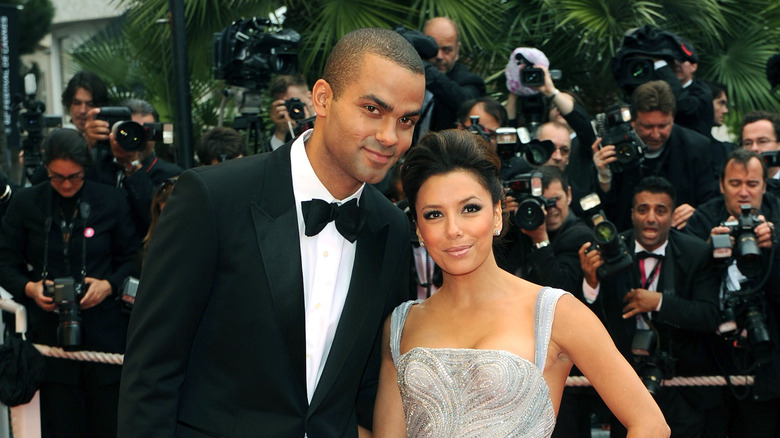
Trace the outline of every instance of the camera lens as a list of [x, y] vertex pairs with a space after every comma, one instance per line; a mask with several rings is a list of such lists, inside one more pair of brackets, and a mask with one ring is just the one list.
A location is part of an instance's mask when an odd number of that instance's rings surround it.
[[601, 245], [611, 244], [617, 237], [617, 230], [615, 226], [611, 222], [605, 221], [599, 223], [594, 226], [594, 237], [597, 243]]
[[115, 139], [119, 145], [121, 147], [127, 151], [135, 151], [143, 149], [146, 141], [146, 135], [144, 127], [138, 123], [133, 121], [126, 121], [122, 122], [116, 123], [112, 129]]
[[517, 210], [514, 215], [515, 223], [524, 230], [533, 230], [539, 227], [544, 221], [544, 212], [539, 201], [533, 198], [526, 198], [520, 202]]
[[555, 149], [555, 147], [552, 141], [546, 140], [542, 141], [535, 139], [526, 145], [526, 149], [525, 158], [527, 162], [533, 166], [539, 166], [543, 165], [548, 161], [549, 161]]
[[653, 71], [653, 65], [649, 64], [648, 60], [637, 60], [629, 64], [629, 72], [632, 78], [636, 80], [644, 80], [649, 78]]
[[616, 155], [617, 161], [623, 164], [627, 164], [632, 162], [636, 159], [637, 155], [637, 150], [635, 146], [631, 143], [623, 142], [623, 143], [616, 145]]
[[649, 365], [642, 371], [641, 379], [650, 394], [654, 396], [660, 391], [661, 384], [663, 377], [663, 371], [658, 367], [653, 365]]
[[300, 99], [296, 98], [292, 98], [285, 101], [284, 103], [291, 119], [296, 120], [300, 120], [305, 118], [305, 105]]

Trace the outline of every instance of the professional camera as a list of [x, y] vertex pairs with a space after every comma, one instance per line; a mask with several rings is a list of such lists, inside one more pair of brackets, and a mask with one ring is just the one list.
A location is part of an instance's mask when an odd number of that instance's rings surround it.
[[727, 291], [723, 303], [723, 309], [721, 313], [721, 321], [717, 332], [732, 342], [735, 347], [745, 347], [750, 348], [756, 364], [763, 365], [769, 363], [772, 358], [772, 340], [768, 328], [764, 309], [764, 305], [761, 290], [742, 289], [738, 291]]
[[[726, 264], [736, 259], [737, 266], [742, 274], [749, 278], [756, 278], [763, 272], [761, 251], [758, 246], [755, 227], [761, 223], [756, 216], [752, 214], [752, 208], [749, 204], [745, 204], [741, 207], [741, 215], [735, 220], [721, 223], [721, 225], [729, 228], [730, 234], [712, 235], [711, 239], [713, 248], [713, 259], [721, 264]], [[731, 237], [735, 239], [732, 247]]]
[[[525, 65], [523, 69], [520, 72], [520, 81], [522, 85], [529, 87], [536, 87], [544, 85], [545, 81], [544, 72], [541, 68], [537, 68], [533, 67], [533, 63], [526, 59], [521, 53], [516, 53], [515, 58], [517, 65]], [[553, 69], [554, 70], [548, 70], [552, 80], [559, 80], [562, 76], [561, 71]]]
[[616, 161], [610, 164], [610, 170], [614, 173], [620, 173], [641, 163], [644, 159], [645, 145], [637, 135], [630, 124], [631, 116], [629, 108], [624, 105], [618, 104], [607, 108], [604, 113], [597, 114], [595, 119], [599, 136], [602, 138], [601, 146], [611, 145], [615, 145]]
[[59, 315], [59, 323], [57, 331], [58, 341], [63, 350], [72, 351], [80, 349], [82, 338], [82, 329], [80, 309], [80, 301], [86, 291], [83, 283], [76, 283], [72, 277], [54, 278], [54, 283], [46, 286], [43, 292], [45, 296], [52, 298], [56, 306], [56, 310]]
[[291, 119], [296, 120], [301, 120], [305, 118], [305, 104], [298, 98], [293, 97], [284, 101], [285, 106]]
[[[100, 112], [96, 115], [97, 119], [106, 121], [109, 125], [109, 129], [113, 134], [120, 147], [127, 151], [138, 151], [144, 149], [147, 141], [161, 141], [167, 144], [172, 143], [173, 137], [173, 129], [171, 124], [154, 122], [141, 124], [131, 120], [132, 115], [130, 109], [126, 107], [101, 107]], [[105, 144], [106, 141], [101, 141]]]
[[775, 150], [771, 151], [767, 151], [760, 153], [767, 168], [772, 167], [780, 167], [780, 150]]
[[262, 88], [270, 80], [271, 74], [294, 74], [296, 70], [297, 50], [300, 40], [300, 34], [291, 29], [277, 30], [271, 31], [272, 23], [269, 19], [251, 18], [235, 21], [218, 33], [214, 33], [214, 78], [224, 80], [229, 84], [256, 90]]
[[[529, 139], [529, 134], [524, 128], [517, 128], [519, 129], [502, 127], [496, 130], [497, 153], [502, 162], [502, 166], [509, 162], [510, 159], [517, 156], [522, 156], [529, 165], [534, 166], [540, 166], [545, 164], [551, 157], [555, 150], [555, 146], [553, 142], [548, 140]], [[521, 134], [525, 136], [525, 141], [521, 138]]]
[[491, 141], [491, 133], [480, 124], [479, 123], [479, 116], [471, 115], [469, 117], [470, 121], [470, 125], [467, 129], [467, 131], [479, 136], [488, 143], [492, 142]]
[[125, 311], [129, 313], [132, 310], [136, 296], [139, 284], [139, 279], [129, 276], [125, 278], [125, 279], [120, 287], [120, 293], [119, 293], [122, 306]]
[[611, 61], [611, 67], [616, 80], [619, 86], [630, 93], [636, 86], [657, 78], [654, 72], [654, 63], [656, 59], [664, 59], [671, 65], [675, 60], [697, 62], [692, 49], [684, 40], [674, 33], [645, 25], [625, 35], [619, 49]]
[[512, 180], [503, 182], [505, 188], [509, 189], [507, 195], [515, 198], [519, 205], [518, 209], [513, 216], [513, 220], [517, 226], [525, 230], [534, 230], [544, 223], [545, 217], [545, 213], [544, 209], [556, 206], [556, 201], [551, 199], [547, 199], [542, 196], [543, 190], [542, 174], [537, 172], [516, 175]]
[[607, 278], [631, 268], [633, 264], [633, 260], [627, 248], [624, 237], [620, 235], [614, 224], [607, 220], [606, 216], [601, 207], [600, 199], [596, 193], [592, 193], [581, 198], [580, 205], [585, 215], [592, 227], [596, 250], [598, 250], [604, 263], [597, 270], [597, 275], [600, 280]]
[[632, 339], [632, 347], [633, 365], [646, 388], [651, 395], [656, 396], [660, 389], [662, 380], [674, 378], [675, 368], [674, 359], [666, 352], [661, 349], [656, 331], [651, 329], [637, 329]]

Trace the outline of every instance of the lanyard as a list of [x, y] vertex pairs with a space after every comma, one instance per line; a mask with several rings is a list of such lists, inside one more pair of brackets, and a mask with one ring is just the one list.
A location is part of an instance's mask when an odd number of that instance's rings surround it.
[[644, 265], [645, 259], [639, 259], [642, 289], [648, 289], [654, 280], [656, 276], [660, 271], [662, 260], [658, 259], [655, 267], [647, 278], [645, 278], [645, 269]]

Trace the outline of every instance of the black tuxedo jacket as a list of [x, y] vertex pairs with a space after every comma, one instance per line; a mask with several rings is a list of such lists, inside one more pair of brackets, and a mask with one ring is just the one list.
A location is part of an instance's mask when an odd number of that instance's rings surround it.
[[[677, 359], [676, 375], [700, 375], [697, 367], [704, 350], [704, 336], [713, 333], [716, 329], [719, 321], [718, 298], [718, 278], [713, 273], [710, 247], [703, 241], [672, 229], [659, 275], [658, 290], [664, 294], [660, 311], [652, 313], [651, 318], [659, 332], [662, 347]], [[636, 318], [623, 319], [624, 296], [633, 286], [631, 277], [636, 273], [624, 272], [601, 282], [599, 294], [592, 307], [605, 324], [619, 350], [631, 361], [631, 344], [636, 328]], [[635, 233], [631, 230], [624, 233], [629, 252], [633, 253]]]
[[327, 361], [312, 400], [308, 404], [305, 379], [305, 342], [303, 288], [298, 231], [290, 168], [290, 143], [275, 151], [182, 173], [163, 213], [148, 254], [131, 319], [120, 394], [119, 437], [175, 436], [180, 437], [222, 436], [227, 437], [357, 437], [357, 425], [371, 426], [380, 355], [381, 322], [407, 294], [410, 232], [405, 216], [370, 185], [366, 186], [359, 203], [371, 212], [365, 227], [357, 239], [356, 256], [348, 294]]

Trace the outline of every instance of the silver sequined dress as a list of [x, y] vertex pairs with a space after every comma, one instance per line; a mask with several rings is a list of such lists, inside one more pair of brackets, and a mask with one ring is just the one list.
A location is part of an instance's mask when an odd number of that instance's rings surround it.
[[539, 292], [535, 309], [535, 364], [507, 351], [495, 350], [416, 347], [399, 356], [401, 334], [410, 307], [419, 301], [406, 302], [395, 309], [391, 319], [391, 353], [398, 372], [398, 381], [405, 413], [408, 437], [481, 437], [550, 437], [555, 424], [555, 414], [543, 373], [556, 303], [565, 291], [545, 287]]

